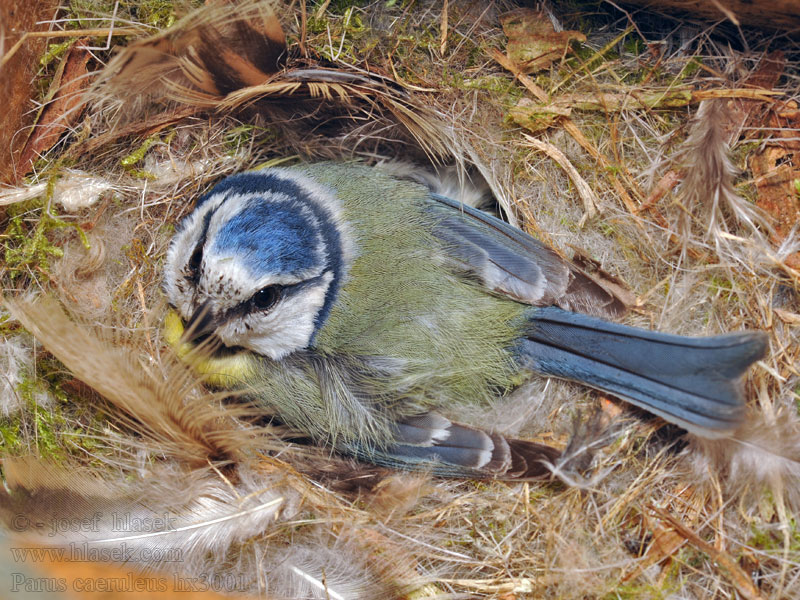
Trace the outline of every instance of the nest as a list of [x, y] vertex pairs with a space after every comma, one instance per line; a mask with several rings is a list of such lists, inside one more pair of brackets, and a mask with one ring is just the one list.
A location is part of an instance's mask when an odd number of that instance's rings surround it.
[[[589, 14], [576, 7], [538, 13], [502, 3], [375, 3], [359, 6], [218, 2], [196, 10], [166, 2], [74, 2], [54, 19], [38, 82], [42, 91], [34, 128], [20, 128], [2, 189], [4, 314], [0, 418], [5, 488], [13, 489], [0, 514], [36, 514], [46, 523], [78, 523], [92, 511], [142, 518], [165, 513], [178, 519], [162, 537], [147, 536], [125, 568], [104, 566], [83, 573], [54, 564], [52, 575], [74, 586], [76, 579], [292, 598], [489, 597], [795, 597], [800, 591], [800, 537], [794, 511], [800, 509], [800, 429], [797, 416], [800, 305], [798, 43], [789, 37], [601, 6]], [[750, 418], [736, 440], [702, 441], [575, 384], [540, 380], [460, 418], [563, 448], [578, 458], [553, 481], [514, 483], [445, 480], [362, 465], [298, 443], [252, 410], [202, 386], [171, 353], [162, 335], [161, 264], [175, 224], [221, 176], [267, 164], [320, 159], [404, 162], [491, 190], [497, 212], [601, 278], [628, 307], [627, 323], [691, 336], [754, 328], [769, 331], [771, 351], [747, 376]], [[88, 537], [110, 553], [120, 542], [102, 525]], [[0, 60], [12, 66], [11, 49]]]

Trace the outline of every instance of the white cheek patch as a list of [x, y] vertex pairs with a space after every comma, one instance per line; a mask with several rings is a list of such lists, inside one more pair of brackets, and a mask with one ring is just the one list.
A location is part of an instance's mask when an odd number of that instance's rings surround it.
[[184, 318], [188, 318], [191, 309], [194, 292], [194, 286], [186, 280], [184, 270], [204, 231], [202, 223], [209, 213], [215, 211], [224, 199], [224, 195], [218, 195], [210, 198], [198, 209], [191, 213], [180, 223], [179, 228], [168, 247], [164, 270], [163, 289], [169, 302], [178, 309]]
[[279, 302], [266, 314], [257, 312], [237, 319], [233, 319], [218, 329], [216, 335], [227, 345], [239, 345], [276, 360], [297, 350], [308, 347], [314, 335], [316, 325], [315, 320], [324, 303], [326, 294], [334, 275], [329, 272], [323, 275], [318, 283], [306, 286], [297, 293]]

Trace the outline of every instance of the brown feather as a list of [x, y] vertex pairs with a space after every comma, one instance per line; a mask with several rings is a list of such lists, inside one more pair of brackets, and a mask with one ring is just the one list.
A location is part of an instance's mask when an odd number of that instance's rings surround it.
[[685, 144], [682, 159], [686, 172], [681, 188], [688, 209], [680, 212], [678, 218], [678, 230], [687, 242], [696, 231], [702, 240], [713, 243], [718, 251], [744, 264], [737, 252], [723, 252], [732, 245], [730, 234], [736, 233], [733, 229], [734, 223], [747, 229], [752, 237], [758, 239], [762, 238], [761, 230], [770, 231], [771, 226], [765, 213], [737, 193], [733, 183], [736, 169], [729, 156], [730, 133], [728, 127], [731, 121], [726, 100], [703, 100], [690, 124], [690, 134]]
[[134, 348], [113, 343], [96, 334], [88, 327], [75, 324], [52, 299], [40, 299], [35, 302], [5, 299], [5, 304], [10, 313], [79, 379], [87, 384], [117, 408], [116, 418], [128, 424], [162, 452], [177, 458], [190, 465], [206, 467], [210, 461], [237, 461], [246, 450], [267, 445], [266, 430], [246, 429], [235, 417], [249, 413], [247, 406], [228, 407], [220, 406], [218, 397], [203, 393], [192, 373], [176, 359], [164, 358], [167, 373], [156, 373], [150, 368], [143, 368]]
[[550, 446], [525, 440], [511, 439], [506, 439], [510, 451], [511, 463], [501, 479], [519, 479], [521, 480], [550, 478], [552, 471], [552, 465], [561, 457], [561, 451]]
[[685, 455], [699, 482], [719, 476], [724, 486], [734, 494], [749, 498], [755, 502], [762, 496], [764, 489], [770, 489], [775, 498], [785, 499], [794, 512], [800, 511], [800, 420], [794, 410], [781, 410], [776, 415], [768, 416], [760, 412], [753, 412], [740, 429], [729, 438], [718, 440], [708, 440], [690, 435], [690, 451]]
[[[371, 131], [381, 131], [380, 138], [385, 140], [387, 123], [413, 139], [424, 152], [433, 158], [452, 156], [457, 145], [452, 141], [452, 132], [430, 108], [415, 100], [394, 80], [378, 73], [332, 62], [323, 64], [288, 57], [285, 38], [272, 2], [250, 0], [237, 3], [235, 11], [218, 3], [200, 8], [163, 33], [131, 44], [117, 55], [101, 73], [94, 94], [102, 101], [121, 101], [140, 108], [148, 102], [160, 107], [164, 101], [188, 105], [223, 114], [251, 111], [282, 128], [301, 119], [326, 128], [328, 141], [332, 136], [332, 129], [358, 121], [360, 143], [370, 134], [362, 127], [365, 121]], [[137, 110], [116, 111], [117, 119], [135, 118]]]
[[168, 30], [130, 45], [111, 61], [102, 75], [102, 79], [117, 95], [130, 96], [145, 94], [156, 94], [168, 82], [196, 88], [215, 96], [221, 96], [246, 85], [257, 85], [281, 69], [286, 56], [286, 43], [284, 34], [271, 2], [249, 0], [237, 4], [235, 10], [225, 3], [213, 3], [188, 15]]

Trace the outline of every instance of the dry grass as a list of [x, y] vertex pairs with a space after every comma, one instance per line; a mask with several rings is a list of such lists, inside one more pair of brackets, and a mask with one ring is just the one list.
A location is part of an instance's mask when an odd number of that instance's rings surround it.
[[[627, 16], [606, 5], [562, 7], [554, 19], [588, 37], [539, 73], [525, 74], [503, 60], [507, 41], [499, 22], [511, 3], [397, 3], [380, 1], [355, 5], [335, 1], [301, 10], [296, 2], [281, 13], [295, 67], [324, 58], [349, 71], [368, 66], [402, 85], [347, 81], [303, 97], [298, 115], [262, 97], [297, 91], [285, 83], [202, 104], [133, 102], [94, 104], [17, 188], [0, 191], [0, 202], [10, 204], [4, 219], [4, 294], [50, 292], [104, 344], [125, 348], [123, 360], [148, 381], [183, 381], [184, 373], [167, 359], [161, 329], [160, 270], [173, 227], [199, 194], [222, 176], [272, 161], [329, 158], [461, 161], [487, 180], [507, 217], [568, 256], [577, 248], [623, 282], [637, 299], [626, 323], [696, 336], [749, 328], [769, 331], [771, 352], [748, 376], [753, 431], [784, 445], [769, 447], [785, 460], [744, 459], [728, 447], [679, 437], [681, 432], [566, 382], [537, 380], [491, 407], [476, 408], [471, 421], [497, 423], [497, 429], [566, 447], [579, 421], [599, 410], [613, 433], [585, 471], [553, 484], [449, 481], [372, 469], [283, 442], [268, 456], [224, 455], [225, 467], [203, 470], [159, 451], [163, 431], [136, 432], [129, 419], [114, 419], [115, 399], [102, 399], [71, 376], [48, 352], [32, 353], [29, 337], [11, 320], [1, 324], [11, 389], [3, 391], [0, 430], [8, 455], [34, 454], [116, 478], [190, 471], [203, 481], [275, 492], [285, 502], [274, 523], [249, 532], [233, 531], [227, 548], [180, 566], [195, 575], [211, 572], [238, 576], [235, 591], [300, 597], [663, 598], [791, 598], [800, 596], [800, 533], [795, 514], [800, 508], [800, 433], [797, 428], [800, 301], [797, 228], [776, 233], [762, 223], [735, 219], [736, 205], [721, 203], [712, 215], [692, 201], [699, 188], [685, 174], [698, 164], [687, 142], [696, 126], [689, 122], [703, 100], [733, 97], [723, 108], [731, 133], [731, 159], [738, 172], [722, 198], [751, 205], [763, 191], [750, 165], [767, 148], [784, 148], [789, 162], [799, 143], [797, 39], [640, 13]], [[169, 20], [169, 3], [143, 2], [124, 25], [142, 27], [145, 14], [163, 27]], [[773, 47], [781, 47], [787, 59], [765, 91], [754, 88], [753, 77], [779, 69], [765, 59]], [[107, 14], [114, 4], [81, 2], [71, 12]], [[457, 156], [424, 141], [439, 131]], [[192, 407], [220, 400], [192, 388]], [[69, 212], [62, 206], [76, 195], [88, 205]], [[424, 120], [407, 116], [416, 106], [431, 109]], [[204, 433], [231, 429], [204, 419]], [[684, 92], [668, 107], [663, 99], [676, 90]], [[309, 582], [321, 569], [323, 589]], [[770, 121], [775, 111], [796, 116]], [[123, 383], [135, 394], [135, 376]], [[342, 94], [353, 101], [331, 105]]]

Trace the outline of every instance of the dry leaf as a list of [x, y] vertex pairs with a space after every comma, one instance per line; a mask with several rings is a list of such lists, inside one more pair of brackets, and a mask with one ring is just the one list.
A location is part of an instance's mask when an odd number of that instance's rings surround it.
[[621, 581], [625, 582], [638, 577], [651, 566], [671, 557], [679, 549], [685, 544], [685, 539], [673, 529], [656, 524], [651, 526], [652, 534], [652, 540], [642, 561], [637, 564], [635, 568], [622, 577]]
[[773, 308], [774, 313], [784, 322], [790, 325], [800, 325], [800, 314], [795, 313], [785, 310], [778, 308]]
[[725, 573], [730, 582], [746, 600], [764, 600], [759, 590], [750, 577], [730, 554], [713, 546], [704, 540], [685, 524], [676, 517], [664, 510], [652, 508], [653, 512], [661, 519], [670, 525], [675, 535], [679, 535], [698, 550], [706, 554], [713, 560], [715, 565]]
[[780, 146], [768, 146], [751, 158], [751, 165], [758, 194], [757, 204], [774, 217], [776, 232], [782, 241], [800, 220], [800, 200], [795, 182], [800, 179], [800, 167], [795, 167], [793, 163], [800, 164], [800, 153], [793, 153]]
[[64, 133], [68, 131], [77, 121], [80, 116], [85, 99], [84, 92], [89, 85], [87, 64], [92, 55], [85, 47], [90, 38], [83, 38], [73, 44], [62, 61], [52, 82], [49, 95], [53, 99], [44, 106], [22, 152], [17, 177], [25, 176], [31, 169], [38, 156], [53, 147]]
[[569, 247], [573, 249], [574, 253], [572, 261], [581, 271], [608, 292], [624, 304], [627, 309], [638, 305], [636, 296], [624, 281], [603, 269], [600, 262], [593, 259], [586, 254], [583, 250], [576, 246], [570, 244]]
[[[750, 157], [750, 166], [758, 194], [756, 202], [759, 207], [773, 217], [775, 230], [774, 243], [781, 244], [800, 222], [800, 191], [797, 183], [800, 179], [800, 146], [795, 133], [800, 126], [800, 115], [795, 102], [770, 104], [740, 100], [746, 111], [746, 124], [752, 133], [749, 137], [770, 136], [771, 142]], [[771, 90], [778, 82], [784, 71], [786, 60], [782, 52], [776, 51], [765, 58], [756, 72], [748, 78], [747, 83]], [[800, 252], [786, 258], [786, 265], [800, 270]]]
[[563, 107], [545, 106], [533, 101], [530, 98], [524, 97], [518, 101], [516, 105], [509, 110], [508, 115], [515, 123], [523, 127], [532, 133], [538, 133], [547, 129], [554, 125], [560, 118], [570, 116], [572, 110], [568, 107]]
[[[32, 106], [31, 100], [36, 94], [33, 80], [39, 65], [38, 59], [46, 46], [46, 39], [27, 39], [16, 54], [0, 68], [0, 105], [2, 109], [0, 113], [0, 183], [14, 183], [20, 175], [16, 174], [14, 166], [22, 150], [25, 137], [18, 134], [31, 125], [32, 118], [29, 112]], [[35, 25], [52, 17], [53, 11], [59, 4], [53, 0], [41, 0], [33, 3], [20, 0], [3, 0], [0, 4], [0, 55], [9, 50], [25, 32], [46, 29], [47, 25]]]
[[508, 58], [516, 64], [522, 72], [529, 73], [539, 71], [549, 67], [551, 63], [559, 59], [568, 52], [570, 43], [574, 40], [582, 42], [586, 40], [585, 35], [578, 31], [566, 31], [556, 32], [546, 14], [530, 9], [519, 9], [506, 14], [500, 19], [503, 29], [508, 38], [507, 51]]

